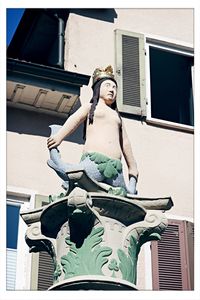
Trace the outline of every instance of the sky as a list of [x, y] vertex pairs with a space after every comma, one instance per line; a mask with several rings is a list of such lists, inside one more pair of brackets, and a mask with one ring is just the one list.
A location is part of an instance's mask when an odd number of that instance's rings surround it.
[[17, 8], [12, 9], [8, 8], [6, 12], [7, 12], [6, 21], [7, 28], [6, 33], [7, 31], [6, 42], [7, 47], [10, 43], [20, 21], [25, 9]]

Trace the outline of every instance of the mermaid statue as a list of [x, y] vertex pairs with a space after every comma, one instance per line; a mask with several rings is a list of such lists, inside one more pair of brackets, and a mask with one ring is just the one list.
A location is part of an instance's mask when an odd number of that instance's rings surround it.
[[[116, 102], [117, 90], [117, 83], [114, 77], [112, 66], [108, 66], [106, 69], [100, 68], [95, 69], [92, 77], [93, 81], [92, 85], [93, 95], [89, 103], [84, 104], [74, 113], [67, 119], [63, 126], [57, 125], [51, 125], [51, 134], [47, 141], [47, 145], [50, 153], [50, 158], [47, 162], [49, 166], [55, 170], [55, 171], [63, 181], [63, 189], [68, 190], [70, 185], [70, 181], [67, 172], [80, 169], [85, 171], [88, 177], [95, 181], [107, 184], [114, 188], [120, 188], [126, 193], [133, 194], [137, 194], [136, 186], [138, 178], [138, 174], [137, 165], [132, 151], [131, 144], [127, 135], [123, 121], [118, 111]], [[66, 163], [62, 161], [58, 147], [66, 136], [69, 136], [83, 121], [85, 124], [85, 142], [82, 155], [79, 163], [75, 164]], [[123, 171], [122, 161], [121, 163], [122, 155], [127, 165], [128, 173], [127, 185], [125, 182]]]

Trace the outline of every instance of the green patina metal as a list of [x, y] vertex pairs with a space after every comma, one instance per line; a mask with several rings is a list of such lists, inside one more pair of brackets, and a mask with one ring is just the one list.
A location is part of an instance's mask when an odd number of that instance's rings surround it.
[[69, 238], [66, 238], [65, 241], [68, 246], [70, 246], [69, 252], [65, 255], [61, 257], [61, 264], [63, 268], [65, 275], [65, 279], [75, 276], [82, 275], [104, 275], [102, 271], [102, 266], [108, 262], [108, 258], [106, 258], [112, 254], [112, 249], [106, 246], [102, 246], [98, 245], [102, 242], [102, 236], [104, 232], [104, 227], [97, 227], [99, 228], [94, 228], [84, 241], [81, 247], [79, 248], [76, 247], [75, 243], [71, 242]]
[[102, 154], [94, 152], [90, 152], [92, 153], [84, 153], [81, 158], [81, 160], [83, 160], [87, 157], [89, 157], [91, 161], [94, 161], [97, 165], [97, 167], [100, 173], [107, 178], [112, 178], [118, 175], [118, 173], [122, 172], [122, 164], [120, 160], [118, 160], [112, 159]]

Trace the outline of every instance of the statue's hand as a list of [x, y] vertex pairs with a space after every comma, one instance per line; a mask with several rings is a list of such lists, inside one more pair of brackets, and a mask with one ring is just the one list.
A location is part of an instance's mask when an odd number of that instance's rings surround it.
[[62, 141], [62, 139], [58, 136], [60, 135], [56, 134], [51, 136], [47, 139], [47, 145], [50, 151], [52, 148], [54, 148], [60, 145]]
[[137, 194], [136, 186], [137, 182], [135, 177], [131, 176], [129, 181], [128, 188], [128, 192], [131, 194]]

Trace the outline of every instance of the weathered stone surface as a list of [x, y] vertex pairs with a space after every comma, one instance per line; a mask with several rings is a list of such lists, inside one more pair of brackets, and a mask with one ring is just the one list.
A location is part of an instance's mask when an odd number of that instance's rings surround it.
[[23, 219], [29, 225], [26, 235], [26, 240], [32, 252], [44, 250], [50, 254], [54, 263], [54, 285], [49, 289], [103, 289], [107, 290], [118, 289], [137, 289], [135, 285], [137, 276], [137, 261], [141, 246], [147, 241], [160, 239], [160, 235], [167, 225], [167, 220], [164, 215], [163, 211], [170, 209], [173, 203], [170, 197], [153, 199], [128, 195], [125, 197], [118, 196], [109, 193], [109, 186], [100, 184], [92, 180], [85, 174], [83, 170], [76, 170], [67, 175], [73, 183], [73, 188], [71, 192], [60, 197], [51, 197], [54, 201], [42, 208], [21, 213]]

